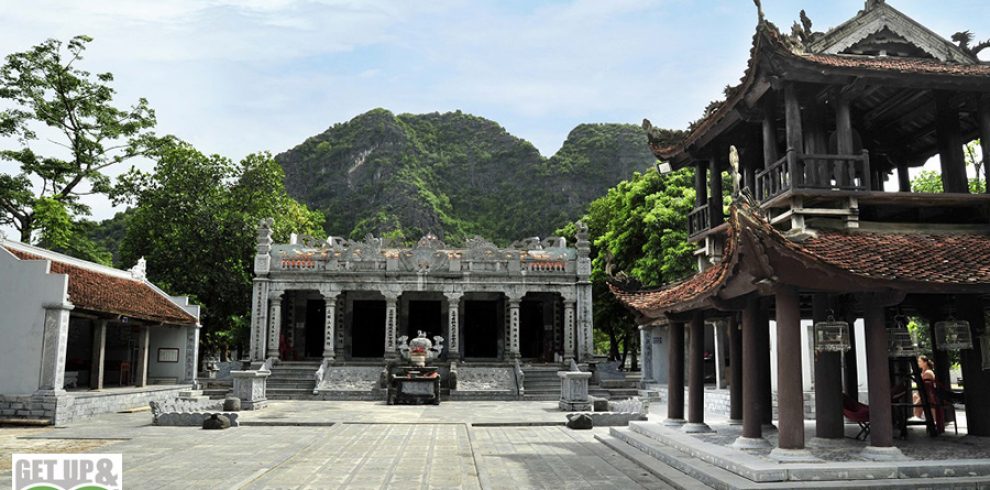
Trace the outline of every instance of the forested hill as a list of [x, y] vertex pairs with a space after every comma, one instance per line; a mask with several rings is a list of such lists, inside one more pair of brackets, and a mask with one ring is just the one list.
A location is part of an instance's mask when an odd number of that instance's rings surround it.
[[652, 166], [654, 159], [647, 146], [645, 134], [640, 126], [617, 124], [583, 124], [573, 129], [557, 154], [545, 159], [531, 143], [512, 135], [495, 122], [462, 112], [395, 115], [385, 109], [375, 109], [332, 127], [275, 158], [285, 168], [287, 192], [306, 205], [326, 213], [329, 233], [357, 238], [369, 233], [411, 242], [429, 231], [454, 244], [476, 234], [504, 244], [525, 236], [546, 236], [584, 213], [588, 204], [619, 182]]

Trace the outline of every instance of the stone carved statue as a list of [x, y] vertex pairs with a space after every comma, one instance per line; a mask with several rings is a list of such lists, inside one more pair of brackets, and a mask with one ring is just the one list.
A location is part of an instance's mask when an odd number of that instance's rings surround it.
[[259, 221], [257, 236], [257, 250], [258, 254], [266, 254], [270, 252], [272, 243], [272, 229], [274, 222], [273, 218], [264, 218]]

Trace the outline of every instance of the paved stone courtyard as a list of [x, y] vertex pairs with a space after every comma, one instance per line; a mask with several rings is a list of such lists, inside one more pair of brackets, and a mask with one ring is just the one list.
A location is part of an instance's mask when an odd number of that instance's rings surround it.
[[607, 433], [607, 427], [588, 431], [572, 431], [563, 427], [564, 413], [554, 410], [555, 402], [448, 402], [439, 406], [391, 407], [375, 402], [277, 402], [262, 411], [242, 413], [245, 426], [222, 431], [207, 432], [196, 428], [150, 426], [150, 413], [112, 414], [53, 429], [0, 428], [0, 489], [10, 486], [10, 454], [16, 452], [121, 452], [124, 456], [126, 488], [225, 489], [303, 488], [396, 489], [416, 488], [483, 489], [573, 488], [600, 489], [671, 488], [655, 477], [593, 439], [595, 433]]

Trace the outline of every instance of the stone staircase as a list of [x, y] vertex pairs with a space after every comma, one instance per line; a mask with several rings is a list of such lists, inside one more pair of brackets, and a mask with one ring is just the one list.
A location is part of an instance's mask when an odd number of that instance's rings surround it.
[[316, 387], [314, 375], [320, 366], [320, 361], [303, 361], [299, 362], [280, 362], [272, 368], [271, 375], [267, 381], [267, 399], [272, 400], [303, 400], [314, 399], [313, 391]]
[[557, 374], [562, 368], [556, 365], [549, 365], [547, 366], [523, 366], [524, 378], [523, 386], [524, 390], [523, 399], [534, 401], [555, 401], [560, 399], [560, 379]]

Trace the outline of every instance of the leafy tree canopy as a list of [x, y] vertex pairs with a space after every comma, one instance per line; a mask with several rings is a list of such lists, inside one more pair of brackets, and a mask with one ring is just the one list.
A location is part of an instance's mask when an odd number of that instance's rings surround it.
[[8, 55], [0, 71], [0, 100], [5, 108], [0, 113], [0, 138], [7, 140], [0, 159], [15, 167], [0, 172], [0, 225], [11, 225], [19, 232], [21, 241], [32, 242], [33, 231], [40, 230], [40, 245], [72, 252], [92, 260], [107, 261], [107, 255], [96, 253], [99, 248], [89, 242], [68, 251], [67, 244], [86, 240], [72, 218], [88, 215], [89, 210], [78, 198], [87, 194], [107, 194], [111, 189], [111, 179], [103, 172], [105, 168], [142, 154], [162, 141], [150, 131], [156, 124], [154, 112], [143, 98], [126, 110], [114, 105], [113, 75], [109, 73], [92, 74], [79, 68], [89, 37], [77, 36], [66, 42], [50, 39], [26, 51]]
[[142, 256], [147, 259], [149, 279], [169, 290], [191, 295], [205, 307], [203, 312], [204, 340], [208, 347], [244, 343], [246, 332], [245, 314], [250, 310], [251, 285], [257, 226], [260, 218], [275, 217], [275, 240], [285, 241], [290, 232], [322, 234], [323, 216], [294, 201], [285, 193], [282, 169], [268, 153], [251, 154], [238, 163], [217, 155], [205, 155], [188, 144], [178, 143], [161, 149], [154, 157], [156, 164], [153, 172], [146, 173], [133, 170], [121, 179], [121, 195], [135, 205], [127, 218], [127, 231], [119, 249], [123, 264], [133, 264]]

